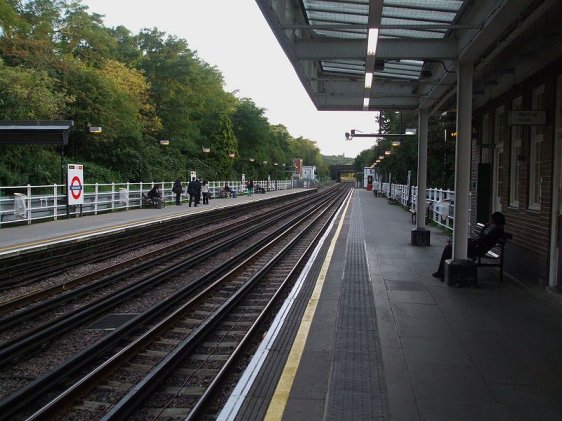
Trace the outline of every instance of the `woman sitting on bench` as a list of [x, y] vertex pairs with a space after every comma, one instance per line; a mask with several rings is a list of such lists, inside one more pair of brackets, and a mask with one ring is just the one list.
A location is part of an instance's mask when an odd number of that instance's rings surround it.
[[157, 208], [161, 208], [162, 206], [162, 194], [160, 190], [160, 185], [155, 185], [147, 194], [148, 198], [152, 201], [153, 205]]
[[[481, 231], [478, 237], [468, 239], [468, 257], [473, 260], [484, 255], [495, 246], [502, 237], [504, 233], [505, 217], [501, 212], [494, 212], [491, 216], [491, 223], [487, 224]], [[452, 257], [452, 244], [447, 244], [444, 249], [442, 254], [437, 272], [433, 273], [432, 276], [443, 280], [444, 276], [444, 262]]]

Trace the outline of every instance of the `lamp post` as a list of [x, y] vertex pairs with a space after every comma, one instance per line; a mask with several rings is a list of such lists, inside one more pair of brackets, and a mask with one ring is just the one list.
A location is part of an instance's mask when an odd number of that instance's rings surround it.
[[252, 171], [252, 179], [255, 179], [255, 168], [254, 164], [255, 160], [254, 158], [249, 158], [249, 162], [251, 163]]
[[274, 173], [275, 179], [275, 190], [277, 190], [277, 169], [278, 163], [276, 162], [273, 163], [275, 171]]
[[205, 163], [208, 169], [209, 169], [208, 159], [207, 159], [210, 153], [210, 148], [208, 147], [204, 147], [203, 145], [202, 150], [202, 151], [205, 157]]
[[228, 157], [233, 163], [235, 158], [236, 157], [236, 153], [234, 152], [228, 152]]
[[266, 179], [268, 179], [267, 184], [269, 189], [269, 181], [266, 167], [268, 162], [267, 160], [263, 160], [262, 162], [263, 166], [264, 166]]

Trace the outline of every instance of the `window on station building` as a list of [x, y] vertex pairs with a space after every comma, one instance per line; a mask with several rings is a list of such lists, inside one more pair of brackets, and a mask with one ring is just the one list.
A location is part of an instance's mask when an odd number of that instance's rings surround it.
[[[540, 125], [533, 125], [531, 128], [529, 166], [529, 209], [540, 210], [541, 206], [542, 180], [542, 172], [544, 164], [542, 154], [544, 135], [544, 126]], [[544, 85], [532, 90], [532, 110], [544, 110], [544, 96], [545, 90]]]
[[494, 120], [493, 130], [491, 134], [493, 137], [494, 148], [493, 173], [493, 195], [494, 199], [493, 206], [493, 211], [502, 211], [504, 200], [502, 196], [504, 193], [504, 158], [503, 149], [506, 127], [506, 115], [504, 106], [499, 106], [494, 112], [493, 118]]
[[[510, 184], [509, 207], [519, 207], [520, 180], [521, 174], [521, 162], [520, 158], [522, 155], [522, 149], [523, 127], [519, 125], [514, 125], [511, 129], [510, 161]], [[522, 110], [522, 97], [518, 97], [512, 101], [512, 110]]]
[[494, 144], [496, 145], [503, 144], [505, 137], [505, 129], [506, 131], [505, 124], [506, 120], [505, 111], [505, 107], [501, 106], [496, 109], [494, 115]]
[[482, 119], [481, 138], [481, 162], [486, 163], [491, 163], [492, 161], [490, 144], [492, 143], [492, 133], [491, 131], [489, 114], [485, 114]]

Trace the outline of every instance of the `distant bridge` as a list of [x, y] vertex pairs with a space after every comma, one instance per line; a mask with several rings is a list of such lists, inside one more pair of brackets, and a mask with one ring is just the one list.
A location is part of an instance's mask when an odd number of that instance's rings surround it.
[[356, 178], [356, 172], [355, 168], [351, 165], [332, 165], [328, 168], [330, 169], [330, 173], [331, 179], [339, 182], [343, 180], [341, 180], [341, 175], [344, 174], [352, 174], [352, 176]]

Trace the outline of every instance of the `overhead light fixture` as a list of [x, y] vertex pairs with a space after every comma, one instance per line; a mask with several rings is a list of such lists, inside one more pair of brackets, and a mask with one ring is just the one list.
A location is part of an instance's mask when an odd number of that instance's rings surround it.
[[387, 150], [383, 153], [386, 155], [391, 155], [391, 151], [389, 150]]
[[372, 85], [373, 78], [373, 74], [370, 72], [369, 72], [365, 74], [365, 88], [370, 89]]
[[202, 147], [202, 152], [206, 154], [210, 153], [210, 148], [208, 147]]
[[380, 160], [384, 159], [384, 155], [380, 155], [379, 157], [379, 161]]
[[396, 147], [401, 145], [401, 143], [402, 139], [400, 140], [393, 140], [391, 144]]
[[368, 110], [370, 101], [370, 98], [364, 98], [363, 103], [363, 110]]
[[158, 142], [160, 145], [167, 146], [171, 143], [170, 142], [169, 140], [159, 140]]
[[374, 162], [379, 163], [380, 163], [380, 159], [379, 159]]
[[375, 56], [378, 42], [378, 38], [379, 30], [378, 28], [369, 28], [368, 35], [367, 55], [374, 56]]

